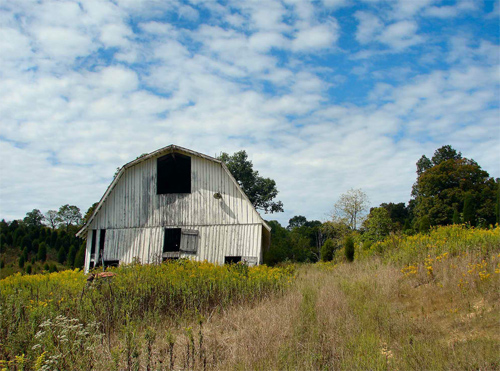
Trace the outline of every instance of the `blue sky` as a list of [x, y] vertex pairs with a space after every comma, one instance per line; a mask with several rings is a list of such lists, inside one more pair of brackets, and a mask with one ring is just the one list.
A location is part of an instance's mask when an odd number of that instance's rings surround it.
[[384, 202], [408, 202], [415, 177], [415, 163], [423, 153], [429, 156], [441, 145], [451, 144], [466, 157], [475, 159], [493, 177], [500, 177], [500, 70], [499, 25], [500, 9], [498, 1], [378, 0], [362, 1], [338, 0], [308, 1], [156, 1], [136, 0], [34, 1], [4, 0], [0, 5], [0, 218], [21, 218], [34, 207], [44, 212], [67, 203], [77, 205], [83, 212], [104, 193], [116, 168], [140, 155], [173, 143], [210, 155], [245, 149], [260, 174], [276, 180], [286, 213], [263, 216], [268, 219], [277, 219], [284, 224], [294, 215], [303, 215], [310, 219], [326, 220], [339, 196], [351, 188], [361, 188], [368, 194], [372, 207]]

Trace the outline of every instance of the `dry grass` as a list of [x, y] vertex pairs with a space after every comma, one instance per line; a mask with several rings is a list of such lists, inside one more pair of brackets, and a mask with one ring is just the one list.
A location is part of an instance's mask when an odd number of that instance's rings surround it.
[[[405, 275], [400, 268], [374, 260], [339, 265], [329, 269], [321, 265], [305, 265], [300, 268], [296, 284], [284, 296], [268, 298], [252, 306], [241, 306], [214, 313], [203, 321], [201, 328], [202, 343], [200, 347], [200, 324], [188, 319], [156, 325], [157, 338], [150, 357], [151, 369], [170, 369], [167, 333], [171, 333], [175, 338], [173, 369], [218, 370], [348, 370], [359, 369], [382, 370], [493, 370], [500, 369], [499, 304], [499, 274], [495, 273], [487, 279], [476, 281], [465, 288], [459, 284], [472, 265], [483, 264], [481, 257], [465, 255], [433, 262], [433, 275]], [[126, 368], [124, 336], [116, 336], [113, 345], [115, 350], [121, 349], [115, 369]], [[143, 333], [139, 332], [136, 341], [139, 351], [136, 360], [145, 369], [147, 355]], [[111, 353], [105, 351], [101, 355], [102, 369], [112, 368]], [[497, 266], [500, 260], [499, 256], [491, 256], [487, 266]]]

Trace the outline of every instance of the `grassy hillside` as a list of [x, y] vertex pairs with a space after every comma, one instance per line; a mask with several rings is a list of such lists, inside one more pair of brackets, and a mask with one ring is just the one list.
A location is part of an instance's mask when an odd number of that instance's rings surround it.
[[12, 276], [0, 282], [1, 357], [8, 368], [24, 365], [29, 369], [55, 368], [74, 369], [90, 364], [100, 370], [152, 370], [191, 369], [206, 370], [263, 369], [278, 370], [359, 369], [496, 370], [500, 368], [500, 229], [479, 230], [453, 226], [437, 228], [429, 234], [410, 237], [394, 237], [364, 250], [360, 248], [353, 263], [338, 262], [270, 269], [266, 267], [248, 268], [243, 266], [223, 267], [186, 262], [147, 267], [139, 265], [119, 268], [116, 278], [91, 284], [82, 295], [85, 279], [81, 272], [72, 271], [32, 276]]

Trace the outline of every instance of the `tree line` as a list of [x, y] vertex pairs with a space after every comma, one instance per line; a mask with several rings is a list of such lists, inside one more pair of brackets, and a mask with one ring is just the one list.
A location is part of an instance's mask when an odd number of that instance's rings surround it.
[[448, 144], [437, 149], [430, 159], [424, 155], [416, 162], [417, 179], [412, 188], [410, 201], [398, 203], [386, 202], [368, 209], [369, 203], [367, 195], [360, 189], [352, 189], [341, 195], [335, 205], [329, 221], [309, 221], [303, 216], [295, 216], [289, 220], [288, 226], [284, 227], [274, 220], [267, 223], [272, 227], [271, 247], [264, 255], [266, 264], [274, 264], [285, 261], [304, 262], [328, 261], [333, 259], [335, 253], [342, 249], [347, 259], [351, 261], [354, 257], [353, 243], [357, 243], [367, 250], [373, 243], [382, 240], [392, 233], [399, 233], [409, 235], [428, 232], [431, 227], [452, 224], [466, 224], [472, 227], [487, 228], [500, 222], [499, 212], [500, 206], [500, 180], [493, 178], [473, 160], [462, 157], [462, 154]]
[[37, 273], [43, 271], [53, 272], [59, 269], [74, 268], [83, 268], [85, 256], [85, 242], [75, 236], [82, 224], [83, 220], [80, 210], [77, 206], [67, 204], [62, 206], [57, 210], [50, 210], [43, 214], [39, 209], [34, 209], [26, 214], [25, 219], [8, 222], [4, 220], [0, 220], [0, 252], [2, 256], [0, 267], [8, 274], [17, 271], [23, 271], [27, 273]]

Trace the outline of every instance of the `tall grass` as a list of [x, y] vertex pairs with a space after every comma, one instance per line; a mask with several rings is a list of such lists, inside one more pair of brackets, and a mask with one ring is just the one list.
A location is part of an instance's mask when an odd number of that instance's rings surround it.
[[[293, 268], [248, 267], [240, 264], [220, 266], [208, 263], [200, 263], [187, 260], [156, 265], [134, 264], [113, 269], [115, 277], [95, 279], [92, 283], [86, 283], [86, 276], [79, 270], [40, 275], [25, 275], [17, 274], [0, 281], [0, 323], [1, 329], [0, 358], [15, 362], [15, 357], [24, 355], [26, 363], [33, 366], [48, 348], [40, 345], [38, 334], [46, 321], [76, 321], [73, 326], [81, 326], [81, 331], [91, 327], [106, 335], [109, 342], [112, 333], [131, 322], [154, 323], [166, 317], [177, 317], [207, 314], [215, 310], [224, 310], [231, 305], [252, 303], [273, 294], [280, 293], [290, 284], [294, 276]], [[54, 334], [54, 343], [59, 342]]]

